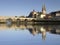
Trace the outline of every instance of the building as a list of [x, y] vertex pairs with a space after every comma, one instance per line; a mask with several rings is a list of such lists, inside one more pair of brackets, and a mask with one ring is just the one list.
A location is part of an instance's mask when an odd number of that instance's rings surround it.
[[46, 9], [44, 4], [42, 7], [42, 15], [41, 13], [40, 18], [42, 18], [46, 17]]
[[59, 21], [60, 17], [60, 11], [54, 11], [56, 12], [52, 12], [48, 14], [54, 19], [58, 19]]
[[37, 12], [34, 10], [31, 12], [30, 13], [28, 17], [32, 18], [30, 17], [35, 18], [42, 18], [46, 17], [46, 9], [44, 4], [42, 7], [42, 11], [41, 12]]
[[30, 21], [28, 22], [33, 21], [34, 23], [34, 21], [47, 20], [59, 20], [60, 22], [60, 11], [58, 11], [52, 12], [48, 14], [46, 12], [46, 8], [44, 4], [42, 7], [42, 8], [41, 12], [38, 12], [34, 10], [30, 12], [31, 13], [27, 16], [0, 16], [0, 22], [5, 22], [10, 20], [11, 21], [12, 19], [12, 22], [18, 22], [16, 21], [20, 22], [21, 20], [21, 22], [26, 21], [24, 22]]
[[28, 17], [37, 18], [38, 14], [34, 9], [32, 12], [31, 11]]

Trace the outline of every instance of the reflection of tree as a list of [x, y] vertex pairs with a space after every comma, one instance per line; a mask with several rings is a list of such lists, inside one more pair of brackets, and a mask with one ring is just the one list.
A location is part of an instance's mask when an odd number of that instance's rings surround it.
[[12, 20], [13, 19], [10, 18], [6, 19], [6, 23], [8, 27], [11, 27], [12, 25]]
[[16, 24], [18, 28], [20, 25], [20, 19], [18, 19], [20, 18], [16, 19]]
[[9, 18], [5, 20], [8, 21], [12, 22], [12, 20], [13, 19]]

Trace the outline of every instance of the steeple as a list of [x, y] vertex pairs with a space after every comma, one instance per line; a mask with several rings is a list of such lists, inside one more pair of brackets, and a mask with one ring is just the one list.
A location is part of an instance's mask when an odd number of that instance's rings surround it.
[[46, 14], [46, 9], [45, 4], [43, 4], [42, 9], [42, 14]]

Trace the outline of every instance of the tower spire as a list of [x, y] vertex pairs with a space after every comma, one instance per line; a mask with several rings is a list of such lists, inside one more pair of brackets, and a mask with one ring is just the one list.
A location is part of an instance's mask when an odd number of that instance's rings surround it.
[[46, 9], [45, 4], [43, 4], [42, 9], [42, 13], [45, 14], [46, 14]]

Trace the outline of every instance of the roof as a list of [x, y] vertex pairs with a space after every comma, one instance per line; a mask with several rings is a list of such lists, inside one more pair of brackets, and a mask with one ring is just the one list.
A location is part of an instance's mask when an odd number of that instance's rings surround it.
[[49, 14], [60, 13], [60, 11], [55, 11], [53, 12], [52, 12]]

